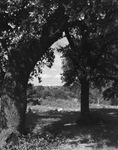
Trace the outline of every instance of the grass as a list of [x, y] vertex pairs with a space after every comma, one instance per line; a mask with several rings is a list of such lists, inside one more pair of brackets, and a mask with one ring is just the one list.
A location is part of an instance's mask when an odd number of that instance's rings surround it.
[[[31, 111], [27, 112], [27, 117], [26, 122], [27, 130], [28, 134], [25, 136], [19, 139], [19, 145], [16, 149], [23, 150], [117, 150], [118, 148], [118, 109], [113, 107], [106, 107], [94, 105], [91, 106], [91, 112], [93, 116], [98, 118], [100, 121], [96, 124], [88, 126], [85, 127], [76, 125], [75, 121], [79, 116], [80, 115], [78, 102], [74, 101], [60, 100], [58, 98], [58, 100], [50, 102], [48, 100], [42, 103], [42, 105], [38, 106], [31, 106]], [[61, 108], [63, 109], [58, 109]]]

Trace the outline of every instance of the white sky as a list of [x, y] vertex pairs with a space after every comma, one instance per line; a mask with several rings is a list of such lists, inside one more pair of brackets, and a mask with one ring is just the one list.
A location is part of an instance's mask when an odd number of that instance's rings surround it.
[[[63, 84], [60, 78], [61, 78], [62, 68], [61, 70], [62, 65], [61, 58], [60, 59], [61, 54], [56, 51], [55, 52], [55, 59], [52, 67], [50, 68], [49, 69], [46, 65], [43, 69], [43, 73], [41, 74], [41, 78], [42, 82], [40, 83], [39, 83], [37, 78], [34, 78], [33, 82], [31, 82], [35, 85], [51, 86], [59, 86], [63, 85]], [[66, 43], [68, 43], [66, 38], [64, 38], [60, 40], [53, 44], [52, 47], [55, 47], [59, 45], [64, 46], [68, 44]]]

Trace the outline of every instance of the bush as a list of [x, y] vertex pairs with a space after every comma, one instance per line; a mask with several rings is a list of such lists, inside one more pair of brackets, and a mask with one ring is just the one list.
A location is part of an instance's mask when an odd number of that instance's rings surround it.
[[45, 99], [47, 98], [45, 97], [52, 97], [51, 91], [49, 89], [45, 89], [42, 93], [42, 98]]
[[69, 99], [78, 98], [78, 93], [74, 93], [76, 92], [71, 89], [70, 88], [61, 86], [51, 87], [46, 86], [46, 87], [41, 86], [37, 86], [35, 87], [31, 85], [29, 87], [28, 85], [27, 96], [29, 98], [38, 98], [47, 99], [45, 98], [50, 97], [52, 99]]
[[42, 101], [42, 99], [36, 98], [30, 98], [28, 99], [27, 100], [29, 105], [41, 105]]
[[118, 105], [118, 98], [115, 98], [110, 100], [111, 101], [111, 105]]
[[68, 97], [67, 93], [62, 90], [64, 89], [58, 88], [54, 88], [52, 93], [52, 97], [56, 99], [68, 99]]

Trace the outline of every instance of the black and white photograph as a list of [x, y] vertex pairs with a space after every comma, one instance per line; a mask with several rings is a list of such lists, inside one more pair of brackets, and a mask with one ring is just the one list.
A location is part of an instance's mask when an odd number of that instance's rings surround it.
[[118, 0], [0, 0], [0, 150], [118, 150]]

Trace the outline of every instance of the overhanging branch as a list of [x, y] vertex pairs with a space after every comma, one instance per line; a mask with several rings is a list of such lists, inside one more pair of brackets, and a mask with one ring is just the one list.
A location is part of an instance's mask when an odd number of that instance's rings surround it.
[[69, 33], [68, 27], [67, 29], [66, 27], [65, 34], [66, 36], [72, 50], [75, 50], [75, 46], [73, 41]]

